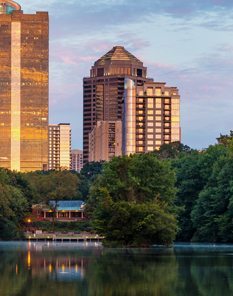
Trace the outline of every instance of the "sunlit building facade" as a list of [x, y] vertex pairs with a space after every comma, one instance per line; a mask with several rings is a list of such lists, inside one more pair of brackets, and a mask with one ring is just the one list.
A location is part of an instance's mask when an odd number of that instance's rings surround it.
[[123, 154], [128, 155], [136, 153], [144, 153], [153, 151], [159, 149], [161, 145], [182, 140], [181, 139], [180, 120], [180, 98], [178, 89], [175, 87], [169, 87], [164, 83], [153, 82], [149, 81], [144, 83], [142, 86], [137, 86], [132, 79], [125, 79], [125, 89], [123, 115]]
[[1, 1], [0, 6], [0, 167], [23, 172], [39, 170], [46, 170], [48, 166], [48, 35], [49, 21], [47, 12], [36, 12], [36, 14], [24, 14], [19, 5], [13, 1]]
[[122, 156], [122, 121], [118, 120], [119, 121], [98, 121], [96, 125], [93, 129], [89, 136], [89, 162], [108, 161], [110, 161], [113, 157]]
[[70, 170], [71, 166], [71, 128], [69, 123], [62, 123], [58, 124], [50, 124], [49, 127], [49, 170]]
[[80, 172], [83, 167], [83, 151], [79, 149], [75, 149], [71, 150], [71, 170], [75, 171]]

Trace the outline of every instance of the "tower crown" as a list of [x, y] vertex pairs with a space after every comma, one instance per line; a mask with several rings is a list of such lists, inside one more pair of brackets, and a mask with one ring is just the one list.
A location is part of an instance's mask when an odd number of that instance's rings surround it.
[[111, 50], [104, 55], [98, 60], [95, 63], [95, 65], [104, 65], [109, 62], [113, 62], [115, 61], [128, 63], [132, 63], [143, 64], [142, 62], [129, 52], [122, 46], [114, 46]]
[[0, 0], [0, 14], [10, 14], [15, 10], [21, 10], [21, 6], [17, 3], [11, 0], [4, 0], [6, 1]]
[[146, 78], [147, 69], [143, 66], [143, 62], [142, 62], [132, 54], [126, 50], [123, 46], [114, 46], [113, 48], [95, 62], [91, 70], [90, 76], [92, 77], [121, 75], [136, 76]]

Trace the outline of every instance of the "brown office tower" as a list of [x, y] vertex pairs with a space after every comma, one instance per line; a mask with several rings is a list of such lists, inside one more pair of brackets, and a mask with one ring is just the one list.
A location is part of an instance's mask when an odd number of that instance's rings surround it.
[[83, 158], [84, 164], [88, 162], [89, 146], [89, 134], [97, 124], [97, 121], [115, 121], [122, 120], [122, 103], [124, 91], [124, 82], [126, 77], [132, 79], [136, 85], [142, 85], [146, 80], [147, 70], [143, 65], [143, 63], [121, 46], [116, 46], [106, 54], [94, 63], [94, 65], [91, 69], [89, 78], [84, 78], [83, 85], [84, 89], [83, 120]]
[[108, 139], [107, 133], [99, 132], [100, 128], [104, 131], [103, 123], [122, 121], [122, 141], [121, 154], [127, 155], [135, 153], [144, 153], [159, 149], [161, 145], [177, 141], [180, 141], [180, 98], [178, 89], [175, 87], [168, 87], [165, 83], [155, 82], [151, 79], [147, 78], [147, 70], [140, 61], [121, 46], [116, 46], [99, 60], [97, 60], [91, 70], [91, 78], [84, 78], [84, 122], [83, 126], [84, 162], [88, 162], [88, 152], [89, 154], [89, 160], [97, 160], [101, 157], [102, 161], [112, 159], [105, 154], [99, 154], [101, 141], [106, 143], [101, 143], [102, 147], [106, 147]]
[[31, 171], [47, 169], [48, 159], [48, 12], [36, 12], [36, 14], [24, 14], [19, 4], [12, 1], [5, 1], [1, 0], [0, 3], [0, 167], [18, 171]]

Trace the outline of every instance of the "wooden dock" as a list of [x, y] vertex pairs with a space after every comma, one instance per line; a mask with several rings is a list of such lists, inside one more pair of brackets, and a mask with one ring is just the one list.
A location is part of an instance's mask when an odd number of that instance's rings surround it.
[[100, 242], [105, 238], [103, 237], [95, 234], [79, 233], [81, 234], [69, 233], [48, 233], [42, 232], [44, 233], [25, 233], [25, 239], [29, 241], [45, 241], [64, 242]]

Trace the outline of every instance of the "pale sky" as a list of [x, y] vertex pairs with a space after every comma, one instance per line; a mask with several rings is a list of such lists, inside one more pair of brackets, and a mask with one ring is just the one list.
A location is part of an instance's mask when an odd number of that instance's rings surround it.
[[180, 89], [181, 101], [181, 116], [182, 142], [194, 148], [204, 148], [215, 142], [218, 135], [228, 133], [233, 127], [233, 93], [232, 89], [233, 67], [233, 0], [227, 0], [84, 0], [45, 0], [21, 1], [19, 3], [26, 14], [37, 11], [48, 11], [50, 16], [50, 123], [70, 122], [72, 126], [72, 148], [82, 148], [82, 78], [89, 75], [89, 70], [94, 61], [111, 49], [114, 45], [122, 45], [142, 61], [148, 68], [148, 76], [153, 78], [157, 81], [167, 82], [168, 86], [176, 86]]

